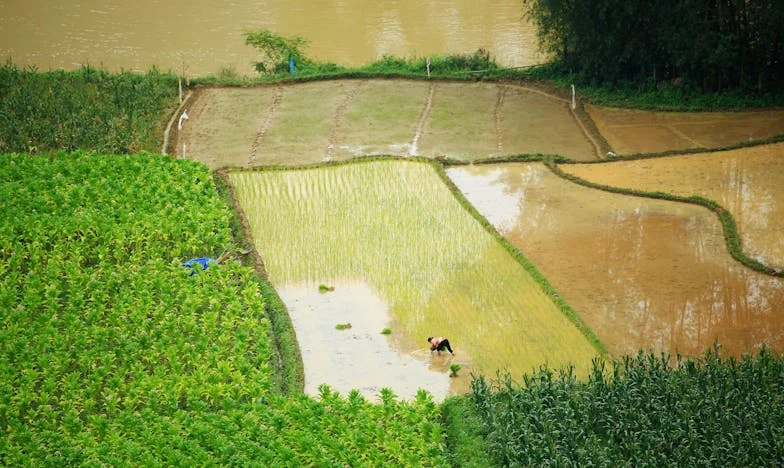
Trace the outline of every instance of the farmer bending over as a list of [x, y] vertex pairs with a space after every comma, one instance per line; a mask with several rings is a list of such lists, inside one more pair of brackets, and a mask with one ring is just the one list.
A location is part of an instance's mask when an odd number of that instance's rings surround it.
[[454, 356], [455, 354], [451, 347], [449, 342], [447, 338], [441, 337], [428, 337], [427, 340], [431, 346], [431, 352], [435, 350], [440, 354], [440, 351], [446, 349]]

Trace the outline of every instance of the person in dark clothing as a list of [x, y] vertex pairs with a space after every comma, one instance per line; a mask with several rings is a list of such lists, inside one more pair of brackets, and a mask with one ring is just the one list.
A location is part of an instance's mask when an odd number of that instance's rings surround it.
[[440, 351], [447, 349], [454, 357], [455, 354], [451, 347], [449, 342], [447, 338], [441, 337], [428, 337], [427, 340], [431, 347], [431, 351], [437, 351], [440, 355]]

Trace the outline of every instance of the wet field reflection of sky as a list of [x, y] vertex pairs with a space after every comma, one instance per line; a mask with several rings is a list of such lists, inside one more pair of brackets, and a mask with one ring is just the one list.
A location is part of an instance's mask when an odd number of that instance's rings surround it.
[[578, 186], [557, 177], [541, 164], [508, 164], [449, 169], [448, 174], [473, 205], [531, 260], [602, 340], [612, 354], [634, 353], [639, 349], [691, 355], [700, 354], [717, 340], [727, 352], [737, 355], [746, 352], [754, 352], [762, 342], [780, 351], [784, 348], [784, 280], [756, 273], [735, 262], [726, 252], [721, 225], [713, 213], [698, 206], [612, 194]]

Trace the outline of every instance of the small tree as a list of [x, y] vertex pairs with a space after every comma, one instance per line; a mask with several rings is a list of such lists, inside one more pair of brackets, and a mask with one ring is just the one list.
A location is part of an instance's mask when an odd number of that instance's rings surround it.
[[301, 49], [308, 44], [307, 40], [298, 36], [288, 38], [278, 35], [267, 29], [263, 29], [256, 31], [245, 31], [246, 44], [251, 46], [258, 50], [261, 54], [261, 60], [253, 65], [259, 73], [267, 73], [271, 74], [288, 71], [288, 63], [290, 58], [293, 58], [298, 64], [306, 61]]

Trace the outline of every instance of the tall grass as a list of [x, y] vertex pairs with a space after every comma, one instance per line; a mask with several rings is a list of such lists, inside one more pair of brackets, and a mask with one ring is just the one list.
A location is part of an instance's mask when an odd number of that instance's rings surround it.
[[160, 73], [155, 68], [145, 74], [124, 73], [112, 73], [86, 66], [76, 71], [57, 70], [41, 73], [33, 69], [21, 69], [9, 62], [0, 67], [0, 152], [19, 152], [36, 153], [54, 150], [90, 149], [112, 154], [129, 153], [141, 151], [158, 152], [166, 118], [177, 104], [177, 82], [175, 76]]

